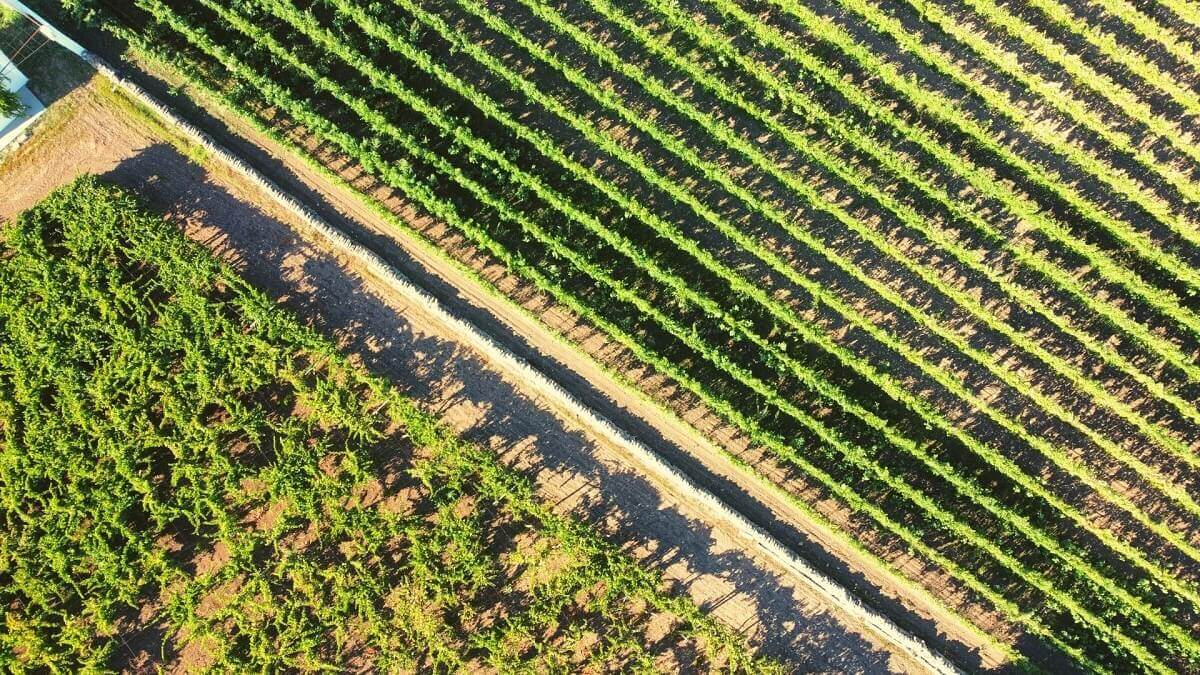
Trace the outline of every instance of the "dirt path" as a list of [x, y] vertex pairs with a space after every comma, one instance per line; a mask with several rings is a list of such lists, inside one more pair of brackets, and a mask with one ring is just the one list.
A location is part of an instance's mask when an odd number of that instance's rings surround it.
[[[665, 491], [616, 448], [576, 426], [465, 346], [440, 323], [417, 308], [400, 302], [374, 281], [357, 274], [349, 263], [297, 236], [290, 217], [241, 179], [171, 139], [171, 134], [98, 81], [66, 97], [48, 114], [35, 137], [0, 166], [0, 219], [8, 218], [82, 172], [97, 173], [136, 190], [183, 225], [188, 234], [220, 254], [252, 282], [338, 342], [370, 368], [387, 375], [468, 437], [495, 447], [509, 463], [524, 469], [535, 481], [543, 498], [596, 524], [722, 620], [745, 632], [763, 651], [786, 661], [798, 670], [831, 670], [844, 672], [915, 671], [918, 666], [889, 651], [876, 635], [857, 624], [732, 532], [713, 526], [703, 510]], [[472, 304], [496, 311], [551, 357], [579, 367], [576, 376], [609, 393], [612, 386], [597, 368], [553, 339], [533, 320], [465, 284], [457, 287]], [[662, 433], [697, 454], [706, 451], [681, 424], [663, 424]], [[646, 404], [616, 388], [610, 392], [619, 405], [636, 411]], [[455, 270], [433, 258], [426, 260], [450, 279]]]

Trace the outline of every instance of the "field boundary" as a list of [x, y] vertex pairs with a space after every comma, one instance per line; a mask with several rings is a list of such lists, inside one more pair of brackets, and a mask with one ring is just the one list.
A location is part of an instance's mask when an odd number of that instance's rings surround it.
[[680, 497], [705, 506], [708, 513], [734, 531], [850, 617], [858, 621], [930, 671], [940, 673], [962, 672], [946, 657], [884, 615], [865, 604], [849, 590], [815, 568], [745, 516], [694, 481], [662, 457], [585, 404], [524, 359], [504, 347], [472, 323], [453, 314], [442, 303], [384, 259], [314, 213], [265, 176], [133, 82], [126, 79], [99, 56], [85, 49], [79, 56], [125, 93], [266, 193], [336, 253], [359, 263], [360, 269], [384, 283], [392, 291], [416, 305], [502, 369], [529, 385], [544, 399], [609, 442], [647, 470], [648, 476]]

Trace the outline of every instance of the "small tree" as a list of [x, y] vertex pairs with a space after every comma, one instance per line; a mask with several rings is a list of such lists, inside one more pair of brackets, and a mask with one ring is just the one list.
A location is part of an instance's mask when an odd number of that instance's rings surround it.
[[8, 85], [9, 81], [6, 75], [0, 74], [0, 117], [4, 117], [8, 118], [17, 117], [24, 113], [27, 108], [16, 92], [8, 90]]

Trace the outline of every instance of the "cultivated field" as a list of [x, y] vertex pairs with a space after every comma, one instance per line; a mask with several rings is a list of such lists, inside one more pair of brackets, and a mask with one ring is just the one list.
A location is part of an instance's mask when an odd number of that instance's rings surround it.
[[126, 661], [126, 638], [145, 642], [164, 664], [182, 670], [244, 668], [425, 670], [500, 669], [517, 659], [539, 669], [762, 669], [733, 633], [701, 614], [691, 602], [665, 593], [658, 578], [575, 521], [556, 515], [536, 498], [528, 481], [499, 464], [492, 452], [454, 438], [384, 381], [369, 376], [162, 220], [143, 211], [129, 195], [86, 178], [55, 193], [6, 228], [0, 272], [0, 429], [4, 446], [0, 600], [6, 615], [0, 657], [13, 668], [150, 668]]
[[744, 473], [823, 526], [866, 564], [889, 569], [911, 598], [957, 615], [1016, 664], [1120, 672], [1200, 668], [1200, 406], [1200, 136], [1200, 14], [1186, 1], [896, 3], [699, 0], [548, 2], [540, 0], [323, 0], [137, 0], [131, 3], [70, 2], [142, 52], [177, 66], [226, 103], [329, 166], [352, 164], [399, 193], [417, 210], [593, 326], [654, 377], [639, 383], [673, 412], [700, 407], [745, 443], [725, 446]]
[[[126, 187], [196, 242], [230, 264], [240, 277], [338, 345], [338, 350], [397, 388], [459, 435], [494, 451], [499, 461], [530, 479], [540, 503], [551, 505], [556, 514], [584, 521], [646, 568], [658, 572], [672, 591], [691, 598], [710, 616], [743, 634], [754, 650], [800, 671], [917, 672], [924, 655], [898, 650], [886, 631], [845, 610], [848, 606], [786, 561], [759, 548], [759, 539], [722, 517], [722, 510], [663, 476], [662, 469], [577, 417], [577, 413], [538, 387], [524, 368], [512, 368], [427, 304], [369, 270], [365, 260], [328, 240], [254, 184], [128, 97], [108, 79], [85, 72], [92, 80], [76, 81], [76, 89], [53, 106], [30, 140], [0, 162], [0, 183], [15, 187], [0, 196], [0, 220], [11, 219], [84, 171], [101, 175], [104, 183]], [[577, 356], [534, 318], [502, 298], [490, 296], [430, 251], [416, 263], [391, 250], [388, 260], [428, 289], [451, 282], [463, 295], [445, 298], [443, 308], [488, 328], [492, 336], [506, 333], [487, 316], [503, 317], [529, 342], [527, 347], [508, 342], [533, 363], [565, 363], [584, 382], [604, 382], [603, 369]], [[114, 638], [122, 644], [111, 666], [142, 672], [177, 669], [182, 634], [122, 621]], [[651, 418], [656, 409], [612, 381], [599, 393], [571, 384], [571, 391], [595, 404], [610, 400], [605, 415], [623, 408]], [[344, 207], [368, 224], [372, 215], [351, 191], [325, 187], [323, 208]], [[333, 212], [334, 222], [370, 242], [394, 236], [395, 228], [380, 217], [374, 236]], [[698, 450], [681, 423], [656, 427], [682, 447]], [[316, 179], [299, 158], [266, 142], [262, 148]], [[49, 52], [53, 60], [75, 57], [63, 52]], [[241, 145], [243, 156], [254, 154], [249, 145]]]

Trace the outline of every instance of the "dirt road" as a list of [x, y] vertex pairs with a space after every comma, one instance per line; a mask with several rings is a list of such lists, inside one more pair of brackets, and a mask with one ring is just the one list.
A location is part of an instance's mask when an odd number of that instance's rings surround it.
[[[876, 636], [754, 550], [738, 534], [712, 525], [707, 513], [664, 489], [617, 449], [567, 419], [473, 351], [422, 310], [399, 301], [376, 282], [359, 274], [351, 263], [297, 236], [292, 218], [240, 178], [186, 146], [102, 82], [94, 82], [62, 99], [45, 119], [38, 134], [0, 167], [0, 219], [8, 218], [82, 172], [97, 173], [137, 191], [183, 226], [188, 235], [217, 252], [259, 287], [338, 342], [370, 368], [389, 377], [467, 437], [490, 445], [535, 480], [542, 498], [593, 523], [722, 620], [746, 633], [756, 646], [800, 670], [865, 672], [917, 670], [917, 666], [889, 650]], [[612, 399], [636, 418], [645, 404], [608, 381], [597, 368], [552, 338], [534, 320], [509, 308], [503, 319], [515, 334], [528, 336], [547, 359], [568, 361], [581, 381]], [[677, 438], [691, 452], [705, 451], [682, 425], [671, 423], [657, 429], [662, 441]], [[463, 301], [489, 311], [498, 300], [456, 285]]]

